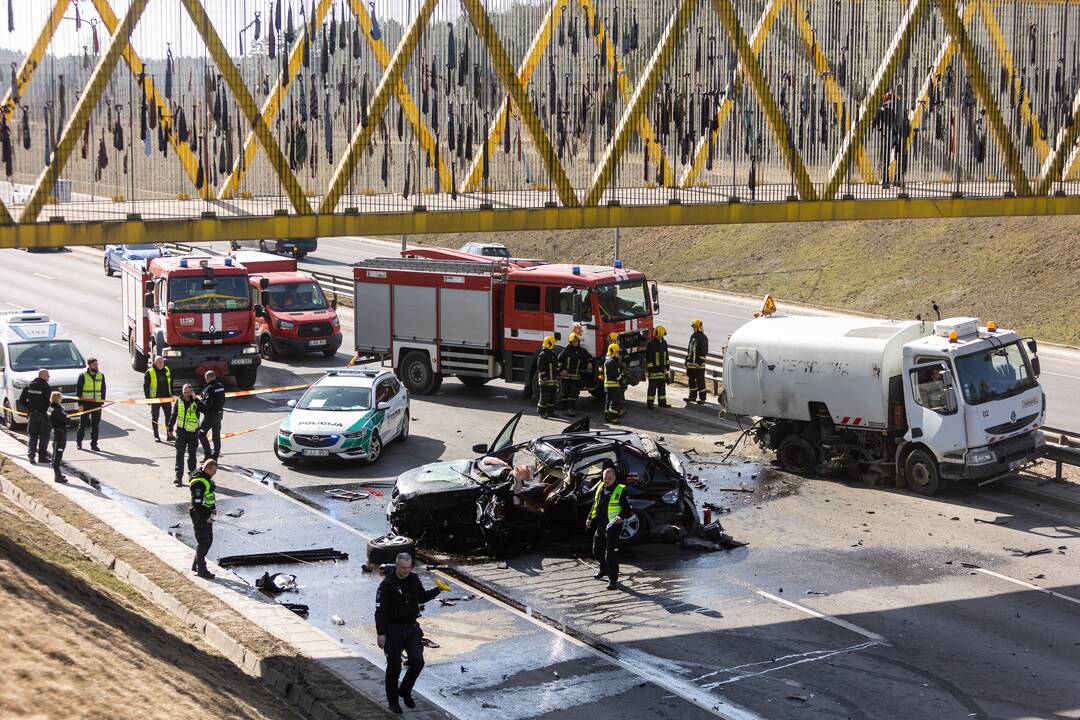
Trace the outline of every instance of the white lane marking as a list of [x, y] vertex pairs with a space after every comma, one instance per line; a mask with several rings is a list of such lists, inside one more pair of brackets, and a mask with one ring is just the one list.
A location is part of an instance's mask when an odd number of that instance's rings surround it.
[[24, 309], [24, 306], [9, 302], [6, 302], [7, 305], [13, 308], [18, 309]]
[[[562, 641], [568, 642], [601, 659], [619, 666], [631, 673], [688, 701], [725, 720], [765, 720], [760, 716], [747, 709], [729, 702], [722, 697], [700, 688], [681, 678], [670, 675], [651, 667], [647, 659], [653, 656], [632, 649], [628, 652], [620, 651], [619, 656], [606, 654], [534, 617], [530, 613], [519, 610], [485, 593], [474, 585], [470, 584], [470, 591], [497, 606], [531, 623]], [[367, 541], [372, 537], [282, 492], [270, 484], [265, 484], [239, 473], [232, 473], [237, 477], [265, 488], [276, 495]], [[432, 574], [441, 576], [449, 582], [461, 584], [457, 578], [436, 570], [431, 570]], [[645, 658], [630, 658], [629, 654], [639, 653]]]
[[42, 273], [34, 272], [33, 275], [48, 280], [55, 280], [55, 278], [54, 277], [43, 274]]
[[1075, 604], [1080, 605], [1080, 599], [1062, 594], [1041, 586], [994, 572], [983, 568], [977, 568], [976, 571], [1026, 588], [1035, 590]]
[[666, 305], [662, 303], [662, 307], [671, 307], [679, 309], [686, 310], [693, 312], [732, 318], [748, 321], [752, 319], [752, 314], [748, 315], [734, 315], [727, 313], [722, 313], [697, 307], [684, 306], [669, 302]]
[[99, 336], [99, 339], [103, 340], [110, 343], [123, 348], [127, 349], [127, 345], [118, 341], [102, 336]]
[[1043, 370], [1041, 372], [1042, 375], [1048, 375], [1072, 379], [1080, 379], [1080, 375], [1072, 375], [1061, 373], [1054, 372]]
[[884, 637], [837, 617], [821, 613], [810, 608], [762, 590], [756, 590], [757, 594], [812, 616], [826, 621], [879, 643], [885, 643]]

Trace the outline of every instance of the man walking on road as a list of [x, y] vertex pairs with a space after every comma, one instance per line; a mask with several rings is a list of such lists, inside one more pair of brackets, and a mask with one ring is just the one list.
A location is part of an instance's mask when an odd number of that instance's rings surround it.
[[558, 361], [555, 352], [556, 342], [554, 336], [546, 336], [543, 341], [543, 346], [536, 359], [536, 371], [539, 387], [538, 413], [541, 418], [548, 418], [556, 415], [556, 409], [555, 405], [559, 379]]
[[37, 378], [31, 381], [22, 391], [17, 403], [26, 408], [28, 415], [28, 456], [31, 463], [36, 461], [44, 463], [48, 461], [47, 450], [50, 426], [47, 414], [50, 403], [51, 387], [49, 383], [49, 372], [45, 369], [39, 369]]
[[189, 474], [195, 472], [196, 462], [196, 453], [199, 442], [198, 434], [201, 412], [200, 402], [196, 397], [190, 384], [185, 384], [182, 389], [181, 397], [177, 400], [175, 418], [176, 427], [175, 444], [175, 484], [178, 488], [183, 486], [184, 456], [187, 455], [187, 470]]
[[91, 451], [99, 451], [98, 441], [103, 402], [106, 397], [106, 385], [103, 373], [99, 371], [98, 360], [92, 357], [87, 360], [87, 369], [79, 376], [76, 389], [76, 394], [79, 398], [80, 409], [82, 413], [76, 439], [77, 447], [81, 450], [84, 437], [89, 427], [90, 433]]
[[216, 505], [215, 486], [213, 478], [217, 470], [217, 463], [212, 458], [204, 462], [202, 469], [192, 473], [189, 483], [191, 506], [189, 513], [192, 520], [197, 547], [191, 570], [202, 578], [211, 579], [215, 577], [207, 568], [205, 558], [213, 543], [213, 523], [216, 517]]
[[670, 365], [667, 343], [665, 339], [666, 329], [662, 326], [657, 326], [646, 348], [646, 368], [648, 381], [647, 398], [647, 408], [651, 409], [656, 401], [660, 408], [669, 407], [666, 398], [666, 385], [669, 379]]
[[71, 423], [62, 405], [62, 393], [58, 391], [53, 391], [50, 396], [51, 412], [49, 417], [52, 433], [53, 450], [52, 455], [52, 466], [54, 470], [54, 480], [58, 483], [66, 483], [67, 480], [61, 471], [62, 456], [66, 445], [68, 429]]
[[619, 570], [618, 554], [619, 550], [619, 541], [624, 521], [633, 514], [625, 490], [625, 485], [616, 482], [615, 469], [608, 467], [603, 470], [601, 482], [596, 487], [593, 505], [586, 523], [586, 529], [594, 529], [593, 548], [593, 556], [599, 563], [599, 569], [594, 579], [609, 578], [608, 590], [617, 589]]
[[[204, 458], [218, 459], [221, 451], [221, 426], [226, 397], [226, 390], [214, 371], [207, 371], [204, 376], [206, 384], [202, 394], [202, 406], [203, 416], [200, 431], [200, 437]], [[211, 433], [213, 440], [213, 450], [211, 450], [210, 437]]]
[[703, 330], [703, 322], [699, 319], [694, 319], [691, 324], [692, 332], [687, 351], [686, 366], [689, 393], [686, 404], [696, 402], [703, 405], [706, 400], [705, 369], [708, 352], [708, 339]]
[[[150, 399], [172, 398], [171, 370], [166, 366], [164, 356], [155, 356], [152, 366], [145, 373], [143, 387], [145, 398]], [[160, 428], [165, 427], [168, 441], [174, 440], [173, 424], [175, 419], [173, 402], [152, 403], [150, 407], [153, 433], [156, 441], [160, 443]], [[159, 423], [159, 417], [164, 410], [164, 421]]]
[[[435, 598], [442, 590], [438, 587], [425, 591], [418, 576], [412, 573], [412, 558], [407, 552], [397, 555], [394, 571], [386, 576], [377, 590], [375, 606], [375, 617], [378, 646], [385, 651], [386, 659], [385, 688], [389, 709], [397, 714], [402, 712], [399, 699], [409, 708], [415, 708], [412, 689], [424, 666], [422, 638], [423, 632], [417, 621], [421, 605]], [[406, 652], [408, 659], [408, 669], [399, 686], [402, 649]]]

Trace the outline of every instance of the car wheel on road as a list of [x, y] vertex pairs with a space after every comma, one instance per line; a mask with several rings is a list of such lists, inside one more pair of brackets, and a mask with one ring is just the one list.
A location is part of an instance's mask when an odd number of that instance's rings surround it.
[[332, 357], [337, 354], [337, 350], [333, 348], [324, 348], [321, 352], [324, 357]]
[[273, 450], [275, 455], [280, 462], [285, 465], [291, 465], [295, 463], [295, 459], [285, 457], [281, 454], [280, 447], [276, 435], [273, 441]]
[[109, 259], [107, 254], [105, 254], [103, 263], [105, 275], [108, 277], [112, 277], [114, 273], [113, 269], [111, 267]]
[[817, 454], [813, 446], [804, 438], [798, 435], [788, 435], [781, 442], [777, 450], [777, 459], [785, 470], [797, 475], [808, 476], [813, 474], [817, 466]]
[[395, 562], [397, 555], [404, 552], [413, 555], [415, 551], [415, 543], [411, 538], [397, 535], [384, 535], [369, 540], [366, 551], [368, 561], [374, 563], [391, 563]]
[[410, 409], [406, 407], [402, 426], [396, 439], [401, 442], [407, 441], [410, 431]]
[[619, 545], [625, 547], [638, 544], [649, 538], [649, 521], [647, 517], [639, 513], [635, 513], [623, 521], [619, 537]]
[[382, 449], [382, 442], [377, 430], [373, 431], [369, 441], [369, 448], [367, 460], [370, 463], [375, 463], [381, 455]]
[[0, 413], [0, 418], [2, 418], [3, 424], [8, 430], [15, 430], [17, 426], [16, 418], [7, 399], [4, 399], [2, 415]]
[[933, 457], [925, 450], [917, 449], [909, 454], [905, 462], [905, 478], [909, 489], [918, 494], [928, 496], [936, 495], [941, 490], [941, 481], [937, 463]]
[[259, 348], [262, 358], [268, 360], [277, 360], [278, 354], [271, 338], [268, 334], [264, 334], [259, 341]]

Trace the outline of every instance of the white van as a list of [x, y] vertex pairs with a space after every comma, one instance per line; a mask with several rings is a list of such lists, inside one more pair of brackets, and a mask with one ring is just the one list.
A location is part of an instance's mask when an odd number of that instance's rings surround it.
[[[60, 391], [66, 396], [74, 396], [79, 375], [85, 370], [84, 358], [71, 339], [64, 334], [61, 325], [44, 314], [31, 310], [0, 311], [0, 389], [2, 396], [0, 419], [7, 428], [14, 428], [26, 423], [25, 417], [16, 415], [12, 409], [25, 412], [25, 408], [17, 403], [24, 387], [34, 379], [41, 368], [49, 370], [51, 389]], [[77, 403], [69, 401], [62, 404], [70, 412], [76, 409]]]

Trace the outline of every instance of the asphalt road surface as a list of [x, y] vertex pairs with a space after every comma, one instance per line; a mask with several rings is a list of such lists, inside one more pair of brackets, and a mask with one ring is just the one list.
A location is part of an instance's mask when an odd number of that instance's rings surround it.
[[[625, 591], [608, 593], [592, 576], [595, 569], [580, 543], [517, 556], [505, 563], [451, 560], [471, 581], [455, 587], [450, 605], [430, 603], [422, 625], [434, 643], [420, 687], [427, 695], [461, 717], [660, 718], [1080, 718], [1080, 589], [1074, 556], [1080, 552], [1080, 515], [988, 490], [958, 489], [933, 499], [831, 480], [791, 478], [750, 455], [740, 465], [720, 466], [715, 444], [726, 430], [701, 413], [679, 410], [646, 414], [634, 389], [628, 422], [686, 453], [692, 470], [706, 482], [696, 498], [731, 510], [720, 518], [729, 532], [749, 546], [728, 552], [701, 554], [655, 544], [625, 552]], [[559, 430], [560, 422], [539, 420], [515, 388], [498, 382], [472, 391], [449, 379], [436, 396], [413, 399], [411, 438], [391, 445], [377, 465], [323, 463], [284, 468], [269, 449], [290, 393], [231, 400], [224, 431], [254, 430], [224, 442], [220, 519], [212, 559], [225, 554], [331, 546], [351, 552], [347, 563], [242, 569], [250, 582], [265, 569], [295, 572], [303, 589], [285, 598], [311, 604], [311, 621], [379, 664], [371, 615], [376, 578], [359, 570], [366, 538], [385, 532], [384, 505], [395, 475], [422, 463], [471, 455], [471, 444], [490, 441], [512, 411], [525, 410], [518, 438]], [[0, 308], [35, 307], [63, 322], [83, 352], [98, 355], [113, 398], [141, 396], [141, 376], [130, 369], [120, 333], [120, 280], [101, 273], [100, 254], [82, 251], [50, 255], [0, 252]], [[66, 459], [102, 479], [108, 492], [190, 544], [185, 492], [172, 486], [172, 447], [152, 441], [146, 407], [115, 406], [104, 411], [100, 454], [69, 448]], [[699, 300], [665, 288], [662, 303], [676, 343], [681, 320], [700, 314], [716, 337], [750, 313], [744, 304]], [[330, 360], [317, 355], [264, 364], [260, 386], [310, 381], [348, 357], [345, 352]], [[330, 486], [381, 493], [351, 504], [326, 498]], [[249, 478], [275, 473], [284, 494]], [[566, 624], [572, 637], [535, 616]], [[1024, 557], [1013, 552], [1045, 549], [1047, 553]]]

